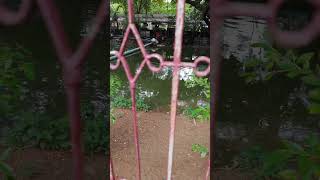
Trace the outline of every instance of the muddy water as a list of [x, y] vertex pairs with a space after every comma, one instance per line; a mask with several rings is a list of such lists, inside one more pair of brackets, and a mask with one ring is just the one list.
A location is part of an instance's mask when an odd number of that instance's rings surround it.
[[[146, 65], [138, 79], [137, 86], [137, 96], [144, 98], [146, 102], [152, 105], [154, 109], [158, 109], [162, 111], [169, 111], [170, 100], [171, 96], [172, 70], [171, 68], [165, 67], [158, 73], [154, 73], [149, 70]], [[181, 83], [179, 94], [179, 100], [178, 104], [182, 107], [191, 106], [197, 105], [195, 104], [205, 101], [205, 97], [199, 93], [202, 90], [198, 88], [187, 89], [184, 83]], [[190, 61], [194, 60], [197, 56], [202, 55], [208, 56], [208, 49], [206, 49], [197, 45], [191, 46], [185, 46], [183, 56], [185, 61]], [[173, 49], [171, 45], [157, 44], [159, 45], [148, 46], [147, 51], [151, 53], [154, 52], [158, 53], [167, 59], [172, 59]], [[117, 70], [111, 72], [111, 76], [117, 76], [121, 79], [126, 96], [129, 97], [128, 81], [123, 69], [122, 66]], [[131, 71], [134, 72], [137, 70], [142, 60], [142, 55], [138, 51], [136, 54], [132, 55], [127, 58]], [[180, 74], [180, 80], [183, 82], [189, 79], [193, 72], [191, 68], [182, 68]], [[111, 42], [111, 48], [117, 49], [119, 42]], [[132, 49], [135, 45], [133, 40], [131, 40], [128, 46], [128, 49]]]

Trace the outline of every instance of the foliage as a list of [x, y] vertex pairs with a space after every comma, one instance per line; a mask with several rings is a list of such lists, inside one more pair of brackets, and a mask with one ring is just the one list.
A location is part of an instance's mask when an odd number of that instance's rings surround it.
[[304, 145], [300, 145], [292, 142], [286, 141], [283, 142], [283, 147], [270, 152], [265, 152], [260, 148], [256, 147], [242, 154], [241, 163], [242, 167], [252, 171], [252, 168], [256, 174], [257, 179], [268, 179], [295, 180], [311, 180], [316, 179], [320, 177], [320, 143], [318, 138], [314, 134], [307, 139]]
[[203, 93], [208, 101], [210, 98], [210, 84], [208, 78], [204, 78], [195, 76], [195, 74], [192, 74], [192, 75], [189, 79], [185, 81], [185, 84], [187, 88], [193, 88], [197, 86], [202, 88], [203, 90], [200, 92]]
[[83, 104], [81, 113], [82, 112], [81, 116], [84, 123], [83, 124], [84, 126], [83, 131], [84, 143], [86, 152], [105, 152], [107, 151], [108, 143], [108, 138], [109, 140], [108, 133], [107, 119], [106, 116], [102, 113], [96, 113], [92, 104]]
[[11, 149], [12, 148], [9, 148], [7, 149], [1, 154], [0, 159], [0, 173], [3, 174], [6, 180], [14, 180], [15, 178], [14, 179], [14, 174], [12, 168], [6, 163], [5, 162], [5, 161], [9, 156]]
[[200, 154], [201, 158], [203, 158], [207, 155], [209, 151], [207, 150], [209, 149], [204, 146], [199, 144], [192, 144], [192, 151], [194, 152], [198, 152]]
[[14, 47], [9, 47], [5, 45], [0, 45], [0, 105], [0, 112], [2, 115], [2, 117], [9, 119], [9, 116], [15, 113], [15, 111], [20, 104], [22, 104], [18, 102], [23, 102], [25, 96], [23, 91], [27, 83], [27, 81], [34, 80], [35, 76], [34, 71], [34, 66], [30, 60], [30, 53], [23, 48], [17, 45]]
[[204, 105], [206, 106], [199, 106], [194, 108], [190, 107], [186, 108], [183, 113], [189, 117], [198, 121], [202, 122], [206, 121], [210, 119], [210, 109], [209, 105]]
[[[170, 2], [167, 3], [162, 0], [141, 0], [137, 1], [134, 1], [135, 13], [140, 14], [144, 13], [149, 14], [161, 14], [172, 15], [176, 15], [176, 4], [174, 1]], [[112, 0], [110, 4], [111, 6], [111, 14], [116, 14], [123, 15], [127, 14], [127, 1], [125, 0]], [[186, 4], [185, 10], [186, 14], [190, 14], [194, 9], [190, 4]]]
[[69, 131], [67, 118], [51, 118], [43, 114], [36, 113], [30, 112], [24, 112], [16, 122], [16, 123], [9, 133], [8, 140], [9, 144], [15, 146], [19, 147], [30, 146], [40, 147], [42, 149], [66, 149], [70, 148], [69, 139]]
[[238, 160], [240, 163], [240, 168], [243, 170], [249, 170], [254, 173], [257, 174], [262, 165], [264, 157], [264, 153], [265, 153], [261, 147], [259, 146], [254, 146], [242, 152], [238, 158]]
[[127, 1], [125, 0], [112, 0], [110, 4], [111, 15], [112, 14], [119, 14], [124, 15], [122, 14], [127, 14]]
[[248, 60], [244, 63], [245, 68], [244, 72], [241, 72], [240, 75], [245, 78], [245, 81], [250, 84], [259, 81], [265, 81], [269, 80], [275, 76], [275, 75], [282, 74], [286, 76], [291, 79], [298, 79], [301, 83], [309, 88], [309, 99], [311, 100], [311, 104], [309, 108], [310, 113], [319, 114], [320, 112], [320, 67], [317, 63], [315, 66], [312, 66], [312, 60], [316, 53], [311, 52], [303, 53], [299, 55], [292, 50], [288, 50], [284, 52], [280, 52], [280, 51], [266, 44], [262, 43], [256, 43], [251, 46], [258, 48], [262, 48], [265, 52], [265, 58], [252, 58]]
[[[209, 78], [196, 77], [193, 73], [192, 75], [189, 79], [185, 81], [185, 84], [187, 88], [192, 88], [199, 87], [202, 89], [201, 93], [205, 96], [205, 100], [208, 101], [210, 100], [210, 85], [208, 79]], [[206, 105], [194, 107], [189, 107], [184, 110], [184, 114], [190, 117], [191, 118], [199, 121], [202, 122], [210, 119], [210, 107], [207, 103]]]
[[110, 119], [112, 124], [115, 124], [116, 120], [116, 118], [114, 114], [114, 110], [112, 107], [110, 110]]
[[[132, 106], [132, 100], [130, 98], [126, 98], [122, 96], [118, 96], [114, 98], [112, 102], [112, 106], [116, 108], [131, 108]], [[151, 110], [151, 106], [146, 103], [145, 102], [142, 98], [137, 98], [136, 102], [137, 110], [141, 111], [145, 111], [146, 112], [150, 110]]]
[[118, 76], [112, 75], [110, 77], [110, 96], [113, 97], [117, 96], [122, 86], [122, 84], [121, 80]]
[[[131, 98], [128, 98], [121, 94], [121, 89], [123, 86], [122, 82], [121, 82], [120, 78], [115, 75], [111, 75], [110, 80], [110, 87], [111, 105], [111, 109], [114, 108], [131, 108], [132, 106], [132, 102]], [[139, 96], [136, 98], [136, 102], [137, 110], [142, 111], [147, 111], [151, 110], [151, 105], [147, 104], [143, 98]]]
[[[17, 147], [23, 147], [28, 146], [37, 147], [42, 149], [55, 150], [66, 150], [71, 148], [70, 142], [69, 125], [69, 121], [67, 117], [58, 118], [50, 117], [44, 114], [35, 113], [31, 112], [24, 112], [17, 120], [14, 126], [10, 131], [7, 140], [9, 145]], [[108, 140], [107, 133], [107, 129], [106, 122], [104, 116], [100, 113], [96, 113], [92, 111], [87, 109], [83, 110], [82, 118], [84, 126], [83, 133], [85, 148], [86, 152], [106, 151]]]

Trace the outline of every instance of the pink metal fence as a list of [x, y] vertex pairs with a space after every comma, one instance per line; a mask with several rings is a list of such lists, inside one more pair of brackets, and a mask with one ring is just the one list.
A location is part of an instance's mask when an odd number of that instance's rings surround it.
[[[192, 67], [197, 76], [205, 76], [209, 74], [210, 70], [210, 58], [203, 56], [198, 57], [193, 63], [185, 62], [181, 62], [181, 57], [183, 38], [184, 21], [185, 11], [185, 0], [178, 0], [177, 4], [176, 27], [174, 45], [174, 54], [173, 61], [166, 61], [160, 54], [148, 54], [141, 39], [140, 35], [134, 23], [134, 13], [133, 0], [128, 0], [128, 25], [119, 51], [112, 51], [111, 54], [117, 56], [117, 60], [116, 63], [111, 63], [109, 67], [113, 70], [117, 69], [121, 64], [123, 67], [129, 81], [132, 101], [133, 122], [134, 138], [136, 157], [136, 179], [141, 180], [140, 152], [138, 131], [138, 127], [136, 105], [136, 82], [142, 70], [146, 66], [153, 72], [159, 72], [164, 67], [173, 67], [173, 74], [171, 96], [171, 110], [170, 119], [169, 142], [167, 174], [167, 179], [171, 180], [172, 172], [173, 156], [175, 132], [175, 126], [177, 110], [177, 104], [179, 85], [179, 72], [181, 67]], [[130, 70], [127, 61], [124, 55], [124, 52], [128, 39], [130, 33], [132, 33], [143, 55], [143, 61], [134, 75]], [[116, 176], [113, 171], [112, 160], [110, 160], [110, 179], [116, 179]], [[197, 68], [200, 63], [204, 63], [208, 65], [206, 69], [200, 72]], [[152, 64], [151, 60], [156, 60], [159, 62], [159, 66], [157, 67]], [[205, 177], [209, 178], [209, 166]]]
[[[63, 68], [63, 74], [65, 89], [67, 97], [67, 104], [70, 121], [71, 139], [72, 148], [73, 170], [72, 174], [74, 180], [83, 180], [83, 154], [82, 150], [80, 110], [80, 98], [79, 94], [81, 81], [81, 74], [82, 66], [96, 36], [104, 23], [108, 22], [107, 15], [109, 11], [109, 5], [107, 0], [102, 0], [94, 20], [93, 27], [87, 36], [83, 38], [76, 50], [72, 50], [63, 27], [64, 27], [56, 7], [53, 0], [33, 0], [38, 7], [50, 34], [60, 62]], [[19, 10], [15, 12], [0, 4], [0, 23], [4, 25], [15, 25], [23, 22], [30, 12], [34, 2], [30, 0], [22, 0]]]
[[[156, 72], [160, 71], [163, 66], [173, 67], [172, 91], [169, 140], [167, 179], [171, 179], [172, 169], [176, 113], [179, 82], [179, 69], [182, 67], [193, 67], [197, 76], [206, 76], [212, 68], [210, 77], [213, 81], [212, 85], [211, 106], [211, 130], [210, 134], [211, 144], [211, 158], [213, 158], [214, 133], [215, 121], [217, 114], [217, 107], [218, 101], [222, 59], [220, 56], [220, 48], [219, 44], [221, 35], [220, 31], [224, 19], [231, 16], [255, 16], [267, 20], [269, 29], [273, 36], [276, 43], [285, 47], [300, 47], [306, 45], [316, 38], [319, 34], [320, 28], [320, 0], [310, 0], [311, 5], [315, 8], [311, 22], [301, 30], [297, 32], [284, 32], [278, 29], [276, 22], [277, 13], [284, 0], [269, 0], [266, 4], [248, 3], [231, 2], [224, 0], [210, 0], [210, 12], [211, 22], [210, 27], [212, 34], [210, 37], [211, 47], [211, 56], [215, 63], [211, 63], [208, 57], [199, 57], [192, 63], [182, 62], [181, 57], [183, 34], [185, 0], [177, 0], [177, 7], [176, 37], [174, 45], [174, 57], [173, 61], [166, 61], [163, 57], [158, 54], [148, 54], [144, 47], [138, 31], [134, 23], [133, 0], [128, 0], [128, 25], [120, 50], [111, 52], [119, 58], [115, 64], [110, 64], [111, 69], [115, 69], [122, 65], [130, 83], [130, 88], [132, 99], [132, 110], [134, 114], [133, 124], [136, 153], [136, 179], [141, 179], [140, 152], [138, 136], [136, 107], [135, 100], [135, 83], [145, 65], [152, 71]], [[81, 42], [75, 51], [70, 47], [58, 12], [52, 0], [33, 0], [38, 7], [45, 22], [57, 52], [59, 60], [63, 67], [63, 73], [65, 88], [67, 94], [68, 112], [70, 117], [72, 150], [73, 158], [73, 179], [78, 180], [83, 180], [83, 155], [81, 149], [81, 132], [80, 109], [80, 101], [79, 92], [81, 81], [81, 70], [87, 54], [92, 46], [93, 40], [104, 22], [108, 22], [107, 15], [109, 12], [109, 5], [107, 0], [102, 0], [91, 32]], [[0, 23], [8, 26], [22, 23], [30, 12], [33, 2], [32, 0], [23, 0], [18, 11], [16, 12], [9, 9], [0, 4]], [[136, 39], [143, 55], [143, 60], [135, 75], [130, 72], [126, 59], [123, 55], [125, 46], [131, 32]], [[198, 71], [197, 66], [203, 62], [211, 65], [203, 71]], [[111, 157], [110, 159], [110, 179], [115, 179]], [[151, 64], [151, 59], [156, 59], [161, 64], [157, 67]], [[210, 160], [205, 177], [208, 179], [210, 171]]]

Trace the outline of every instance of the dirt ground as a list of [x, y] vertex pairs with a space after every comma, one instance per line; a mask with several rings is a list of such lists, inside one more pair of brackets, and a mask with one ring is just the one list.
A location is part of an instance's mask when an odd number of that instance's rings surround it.
[[[157, 112], [138, 112], [141, 154], [142, 180], [163, 180], [166, 176], [169, 126], [169, 113]], [[209, 148], [209, 122], [201, 123], [195, 123], [185, 117], [178, 115], [176, 125], [176, 135], [174, 153], [173, 175], [172, 180], [204, 180], [208, 160], [208, 156], [202, 159], [198, 153], [192, 152], [191, 148], [194, 143], [201, 144]], [[17, 180], [71, 180], [72, 157], [70, 152], [52, 151], [41, 150], [33, 148], [18, 150], [11, 153], [8, 163], [14, 170]], [[115, 124], [111, 125], [110, 144], [110, 148], [112, 155], [115, 172], [118, 178], [124, 178], [131, 180], [135, 180], [135, 152], [133, 140], [132, 115], [130, 110], [116, 110], [115, 114], [118, 118]], [[85, 180], [103, 180], [108, 179], [108, 159], [103, 153], [85, 157]], [[253, 179], [243, 175], [239, 172], [234, 170], [216, 170], [213, 176], [213, 180], [250, 180]]]
[[[10, 155], [8, 160], [8, 164], [12, 167], [17, 180], [71, 180], [72, 160], [71, 153], [69, 152], [48, 151], [31, 148], [27, 149], [13, 151]], [[85, 166], [84, 171], [86, 180], [105, 180], [107, 175], [107, 169], [106, 156], [102, 154], [96, 154], [93, 156], [87, 156], [85, 159]], [[0, 174], [0, 180], [2, 178]]]
[[[165, 179], [166, 175], [169, 132], [169, 113], [157, 112], [138, 112], [140, 146], [141, 148], [141, 158], [142, 180], [161, 180]], [[172, 178], [175, 180], [197, 180], [204, 179], [208, 161], [208, 156], [201, 158], [199, 153], [191, 152], [192, 144], [200, 144], [209, 147], [209, 135], [210, 131], [209, 122], [203, 123], [195, 123], [182, 116], [178, 116], [176, 123], [176, 131], [174, 153], [173, 174]], [[111, 125], [110, 148], [112, 154], [112, 158], [116, 175], [120, 178], [125, 178], [129, 180], [135, 179], [135, 151], [133, 137], [132, 114], [130, 110], [117, 110], [115, 113], [117, 117], [117, 120], [115, 124]]]

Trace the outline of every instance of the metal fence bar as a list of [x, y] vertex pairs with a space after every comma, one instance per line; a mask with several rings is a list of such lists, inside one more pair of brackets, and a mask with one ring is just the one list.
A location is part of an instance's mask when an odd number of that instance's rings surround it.
[[168, 157], [167, 176], [167, 180], [171, 180], [172, 172], [173, 150], [174, 146], [175, 130], [176, 119], [177, 109], [177, 104], [179, 85], [179, 73], [180, 69], [179, 65], [181, 61], [181, 55], [183, 39], [184, 17], [185, 4], [185, 0], [180, 0], [176, 2], [178, 3], [177, 4], [176, 26], [174, 45], [173, 74], [171, 96], [172, 94], [171, 101], [171, 105], [170, 124], [169, 145]]
[[[68, 42], [57, 8], [52, 0], [42, 1], [44, 0], [38, 0], [36, 1], [49, 32], [55, 48], [60, 62], [63, 68], [63, 76], [66, 94], [67, 94], [67, 104], [70, 121], [73, 167], [72, 176], [74, 180], [83, 180], [83, 154], [82, 150], [80, 108], [80, 98], [79, 91], [80, 93], [81, 75], [82, 65], [92, 45], [94, 39], [104, 23], [108, 20], [106, 17], [109, 12], [109, 5], [107, 0], [102, 0], [93, 25], [92, 31], [84, 38], [82, 40], [77, 50], [73, 51]], [[32, 6], [32, 0], [24, 0], [20, 6], [20, 9], [16, 12], [12, 11], [0, 4], [0, 22], [5, 25], [15, 25], [23, 22], [30, 11]]]
[[[175, 126], [177, 107], [177, 103], [179, 87], [179, 72], [181, 67], [192, 67], [194, 71], [197, 76], [205, 76], [209, 74], [210, 70], [210, 60], [208, 57], [200, 56], [192, 63], [185, 62], [181, 62], [181, 54], [182, 50], [183, 34], [185, 10], [185, 0], [177, 0], [177, 8], [176, 29], [174, 47], [174, 56], [173, 61], [165, 61], [161, 55], [155, 53], [149, 55], [145, 48], [139, 33], [134, 23], [134, 17], [133, 0], [128, 0], [128, 25], [119, 51], [112, 51], [111, 54], [117, 57], [117, 62], [110, 62], [110, 69], [114, 70], [118, 68], [121, 64], [123, 67], [129, 82], [132, 101], [133, 122], [134, 134], [134, 139], [136, 150], [136, 179], [141, 180], [140, 153], [138, 131], [137, 116], [135, 98], [135, 88], [136, 82], [141, 72], [145, 65], [153, 72], [159, 72], [164, 66], [172, 67], [173, 69], [172, 89], [170, 122], [169, 141], [168, 160], [167, 175], [167, 179], [170, 180], [172, 175], [173, 154], [174, 144], [174, 138]], [[124, 52], [128, 39], [130, 33], [132, 33], [142, 53], [143, 59], [135, 74], [133, 75], [130, 70], [125, 55], [124, 57]], [[197, 68], [200, 63], [205, 63], [209, 65], [204, 71], [199, 71]], [[152, 59], [155, 59], [160, 62], [158, 67], [154, 66], [151, 62]], [[209, 174], [209, 163], [208, 168], [205, 178], [208, 178]]]

